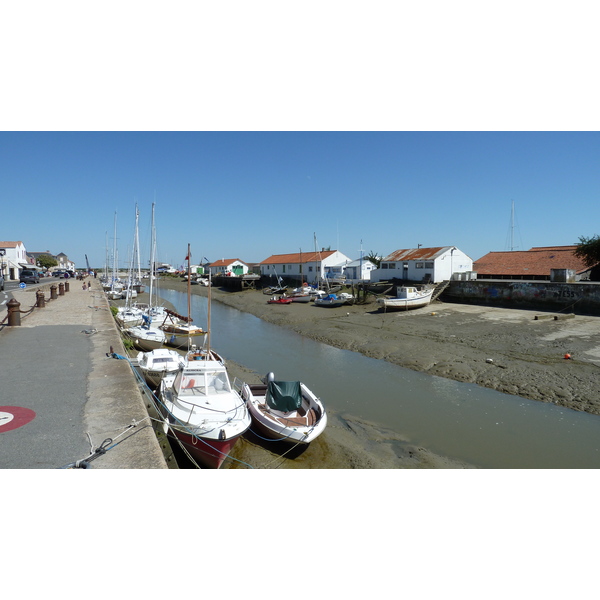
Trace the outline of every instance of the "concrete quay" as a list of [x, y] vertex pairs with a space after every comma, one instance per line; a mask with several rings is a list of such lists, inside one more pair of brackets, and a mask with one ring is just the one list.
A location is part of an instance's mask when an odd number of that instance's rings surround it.
[[[99, 448], [107, 449], [86, 463], [90, 469], [164, 469], [168, 467], [150, 421], [144, 398], [128, 362], [107, 356], [111, 347], [117, 354], [125, 354], [117, 327], [99, 281], [90, 278], [91, 288], [83, 290], [82, 281], [68, 280], [69, 290], [51, 300], [50, 284], [33, 285], [24, 290], [13, 291], [12, 295], [20, 304], [21, 326], [2, 326], [0, 332], [0, 469], [49, 469], [62, 468], [87, 458]], [[44, 290], [45, 306], [24, 314], [36, 304], [36, 290]]]

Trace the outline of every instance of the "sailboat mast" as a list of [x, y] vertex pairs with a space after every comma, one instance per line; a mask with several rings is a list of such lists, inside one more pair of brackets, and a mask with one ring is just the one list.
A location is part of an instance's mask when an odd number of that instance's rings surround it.
[[207, 306], [207, 325], [206, 344], [206, 348], [207, 356], [211, 355], [210, 354], [210, 344], [211, 322], [211, 299], [212, 277], [212, 272], [209, 265], [208, 267], [209, 271], [209, 284]]
[[511, 225], [510, 244], [510, 248], [512, 252], [514, 249], [514, 200], [512, 200], [511, 203]]
[[188, 324], [191, 319], [191, 281], [190, 258], [190, 245], [188, 242], [187, 263], [187, 280], [188, 302]]

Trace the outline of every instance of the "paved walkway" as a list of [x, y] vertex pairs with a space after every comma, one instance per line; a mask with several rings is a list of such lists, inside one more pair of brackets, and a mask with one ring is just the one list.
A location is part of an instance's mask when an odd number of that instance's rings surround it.
[[89, 463], [91, 468], [134, 469], [167, 468], [163, 455], [149, 421], [144, 400], [127, 361], [106, 357], [111, 347], [119, 354], [124, 353], [118, 331], [99, 281], [91, 280], [91, 289], [83, 291], [81, 281], [69, 280], [69, 292], [50, 301], [50, 283], [12, 292], [22, 311], [26, 311], [36, 304], [36, 289], [43, 289], [47, 300], [45, 308], [36, 308], [28, 315], [21, 314], [21, 326], [10, 327], [4, 326], [0, 332], [0, 469], [46, 469], [59, 468], [87, 457], [107, 439], [113, 439], [108, 451]]

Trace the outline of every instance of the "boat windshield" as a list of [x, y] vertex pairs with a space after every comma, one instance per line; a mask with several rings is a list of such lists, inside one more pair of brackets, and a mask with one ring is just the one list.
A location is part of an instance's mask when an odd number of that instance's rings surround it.
[[179, 373], [174, 382], [174, 386], [178, 391], [178, 396], [188, 396], [217, 394], [231, 391], [229, 380], [225, 371], [205, 371], [201, 372]]

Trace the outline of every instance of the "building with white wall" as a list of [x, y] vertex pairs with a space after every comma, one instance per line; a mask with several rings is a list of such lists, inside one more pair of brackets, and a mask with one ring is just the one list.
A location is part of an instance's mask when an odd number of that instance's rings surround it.
[[35, 264], [28, 257], [24, 244], [20, 241], [0, 241], [0, 268], [6, 280], [18, 281], [19, 279], [21, 270], [25, 268], [35, 268]]
[[248, 273], [249, 269], [248, 265], [239, 259], [221, 259], [210, 264], [208, 267], [212, 276], [242, 276]]
[[324, 250], [320, 252], [307, 252], [273, 255], [259, 263], [260, 274], [264, 276], [287, 277], [310, 284], [327, 277], [334, 278], [342, 274], [344, 267], [351, 262], [350, 258], [336, 250]]
[[427, 282], [436, 283], [456, 278], [457, 274], [473, 271], [473, 262], [471, 258], [454, 246], [445, 246], [443, 247], [407, 249], [395, 251], [382, 259], [379, 268], [371, 272], [371, 281], [375, 282], [396, 279], [415, 282]]

